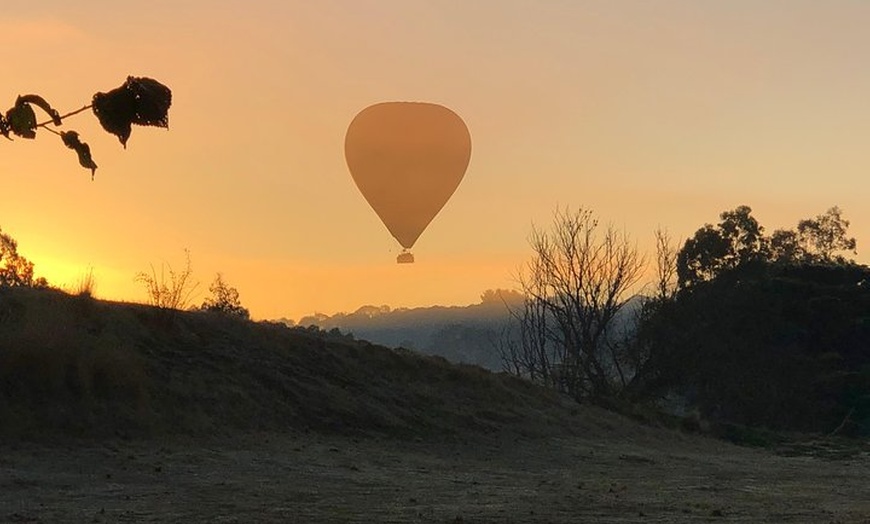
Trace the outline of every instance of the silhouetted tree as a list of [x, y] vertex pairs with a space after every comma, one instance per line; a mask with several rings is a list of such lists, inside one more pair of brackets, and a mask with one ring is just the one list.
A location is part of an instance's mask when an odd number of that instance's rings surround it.
[[[32, 94], [18, 96], [14, 105], [4, 114], [0, 114], [0, 134], [11, 141], [10, 134], [27, 139], [35, 139], [38, 129], [43, 129], [60, 137], [65, 146], [76, 151], [81, 166], [90, 170], [93, 178], [97, 166], [92, 157], [89, 145], [81, 141], [78, 133], [74, 130], [58, 131], [52, 128], [61, 126], [65, 119], [91, 108], [104, 130], [117, 136], [121, 144], [125, 147], [133, 125], [168, 127], [168, 113], [171, 103], [171, 90], [159, 82], [150, 78], [129, 76], [123, 85], [106, 93], [100, 92], [93, 95], [92, 103], [72, 112], [62, 115], [56, 110], [41, 96]], [[49, 120], [39, 123], [34, 110], [34, 106], [39, 108], [49, 116]]]
[[533, 229], [530, 240], [534, 254], [520, 276], [520, 284], [526, 299], [521, 307], [512, 309], [517, 329], [514, 346], [502, 347], [508, 368], [539, 382], [564, 391], [577, 399], [610, 397], [623, 388], [630, 379], [612, 333], [613, 321], [626, 302], [628, 292], [639, 280], [645, 263], [626, 233], [609, 226], [602, 228], [589, 210], [579, 209], [574, 211], [557, 209], [550, 230]]
[[841, 210], [836, 205], [823, 214], [811, 219], [801, 220], [795, 230], [778, 229], [769, 237], [764, 236], [764, 229], [751, 214], [749, 206], [739, 206], [735, 210], [723, 212], [720, 216], [721, 222], [715, 226], [708, 224], [697, 230], [693, 237], [686, 241], [677, 258], [677, 268], [679, 288], [687, 288], [702, 281], [710, 281], [726, 271], [758, 262], [775, 262], [788, 264], [805, 263], [844, 263], [850, 261], [836, 252], [843, 251], [855, 252], [856, 240], [847, 236], [849, 221], [843, 218]]
[[45, 278], [34, 278], [34, 264], [19, 254], [17, 248], [18, 248], [17, 241], [10, 236], [0, 230], [0, 286], [13, 287], [19, 286], [30, 287], [42, 287], [47, 285]]
[[[224, 281], [221, 273], [217, 273], [215, 279], [209, 287], [211, 296], [205, 299], [200, 308], [201, 310], [214, 312], [246, 319], [250, 318], [249, 311], [241, 305], [239, 294], [236, 288], [227, 285]], [[337, 335], [342, 335], [339, 331]]]
[[813, 219], [801, 221], [797, 230], [778, 230], [766, 238], [761, 227], [749, 214], [749, 207], [743, 206], [734, 212], [722, 214], [723, 221], [719, 226], [704, 225], [677, 255], [680, 287], [674, 294], [661, 296], [646, 301], [637, 334], [636, 345], [646, 356], [641, 391], [648, 396], [676, 392], [714, 421], [806, 430], [870, 432], [870, 335], [870, 287], [870, 269], [839, 256], [836, 251], [855, 250], [855, 240], [847, 236], [848, 223], [836, 207]]
[[843, 263], [848, 260], [844, 257], [835, 253], [839, 251], [848, 251], [854, 253], [856, 248], [856, 238], [846, 236], [850, 223], [842, 217], [842, 211], [835, 205], [825, 213], [814, 218], [802, 220], [797, 225], [797, 236], [800, 245], [811, 260], [826, 263], [834, 262]]
[[479, 303], [486, 305], [509, 305], [522, 303], [524, 297], [522, 293], [516, 290], [502, 289], [488, 289], [483, 292], [480, 297], [481, 302]]
[[645, 400], [650, 396], [650, 391], [656, 389], [661, 381], [660, 372], [662, 365], [655, 359], [661, 355], [655, 354], [648, 339], [638, 336], [638, 327], [644, 328], [649, 335], [654, 323], [660, 330], [662, 325], [668, 326], [668, 322], [663, 320], [665, 308], [673, 302], [678, 292], [677, 266], [678, 252], [667, 231], [660, 228], [655, 231], [656, 245], [654, 293], [641, 298], [641, 306], [635, 313], [632, 323], [633, 330], [625, 340], [624, 349], [624, 359], [633, 372], [632, 380], [627, 389], [627, 396], [634, 399]]
[[769, 243], [769, 256], [771, 261], [781, 263], [799, 263], [808, 261], [807, 252], [801, 244], [800, 238], [797, 232], [793, 230], [778, 229], [771, 235]]
[[679, 253], [676, 249], [667, 230], [659, 228], [655, 232], [656, 243], [655, 290], [654, 299], [665, 300], [672, 298], [678, 290], [678, 277], [677, 262]]
[[741, 205], [734, 210], [721, 213], [719, 225], [714, 226], [707, 224], [696, 232], [694, 236], [686, 241], [677, 258], [677, 270], [679, 286], [684, 289], [700, 282], [711, 280], [723, 272], [743, 264], [766, 259], [767, 255], [767, 240], [763, 234], [763, 228], [751, 214], [751, 207]]

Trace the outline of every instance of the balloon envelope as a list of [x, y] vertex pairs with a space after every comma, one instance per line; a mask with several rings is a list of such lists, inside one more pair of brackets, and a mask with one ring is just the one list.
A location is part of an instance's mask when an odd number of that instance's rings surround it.
[[436, 104], [412, 102], [386, 102], [369, 106], [356, 115], [348, 128], [345, 141], [345, 157], [353, 179], [360, 191], [393, 236], [406, 249], [410, 249], [428, 225], [456, 190], [463, 177], [471, 156], [471, 139], [468, 129], [460, 117], [448, 108]]

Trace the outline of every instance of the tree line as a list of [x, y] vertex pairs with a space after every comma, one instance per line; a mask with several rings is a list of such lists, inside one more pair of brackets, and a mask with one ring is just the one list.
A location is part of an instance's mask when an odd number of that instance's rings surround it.
[[[795, 229], [779, 229], [768, 235], [747, 205], [721, 213], [717, 224], [705, 224], [679, 246], [673, 243], [666, 231], [656, 231], [656, 255], [648, 262], [625, 232], [602, 224], [587, 210], [557, 210], [549, 229], [534, 228], [530, 238], [533, 255], [517, 278], [526, 300], [511, 310], [514, 322], [497, 344], [506, 370], [567, 394], [579, 401], [644, 403], [673, 397], [711, 421], [784, 429], [870, 433], [870, 269], [850, 258], [855, 252], [857, 241], [848, 235], [849, 223], [836, 206], [817, 216], [799, 221]], [[653, 265], [655, 281], [638, 290], [646, 266]]]

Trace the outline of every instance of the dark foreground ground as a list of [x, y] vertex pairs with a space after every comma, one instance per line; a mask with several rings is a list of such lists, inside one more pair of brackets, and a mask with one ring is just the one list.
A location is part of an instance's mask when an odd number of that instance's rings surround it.
[[771, 451], [737, 447], [716, 440], [664, 430], [645, 429], [628, 438], [590, 439], [581, 436], [477, 438], [470, 440], [406, 440], [277, 434], [247, 435], [202, 441], [120, 441], [55, 445], [14, 444], [0, 447], [0, 522], [21, 523], [149, 522], [454, 523], [699, 522], [748, 522], [870, 523], [870, 460], [866, 452], [831, 458], [810, 455], [782, 456]]
[[870, 443], [859, 441], [828, 441], [787, 449], [743, 449], [711, 438], [647, 426], [605, 410], [580, 405], [517, 378], [320, 332], [191, 312], [164, 311], [139, 305], [110, 303], [53, 291], [0, 289], [0, 522], [23, 523], [167, 522], [424, 523], [745, 522], [870, 523]]

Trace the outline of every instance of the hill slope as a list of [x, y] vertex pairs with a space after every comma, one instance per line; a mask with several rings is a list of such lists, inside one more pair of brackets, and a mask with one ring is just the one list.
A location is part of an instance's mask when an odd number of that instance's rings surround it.
[[48, 290], [0, 289], [0, 435], [65, 434], [90, 435], [174, 433], [195, 434], [247, 430], [313, 430], [345, 433], [368, 432], [409, 435], [469, 430], [484, 432], [512, 425], [523, 431], [548, 431], [560, 425], [574, 407], [546, 391], [509, 376], [490, 373], [478, 367], [452, 364], [443, 359], [327, 335], [314, 329], [291, 328], [275, 323], [254, 323], [201, 312], [168, 312], [141, 305], [105, 302]]

